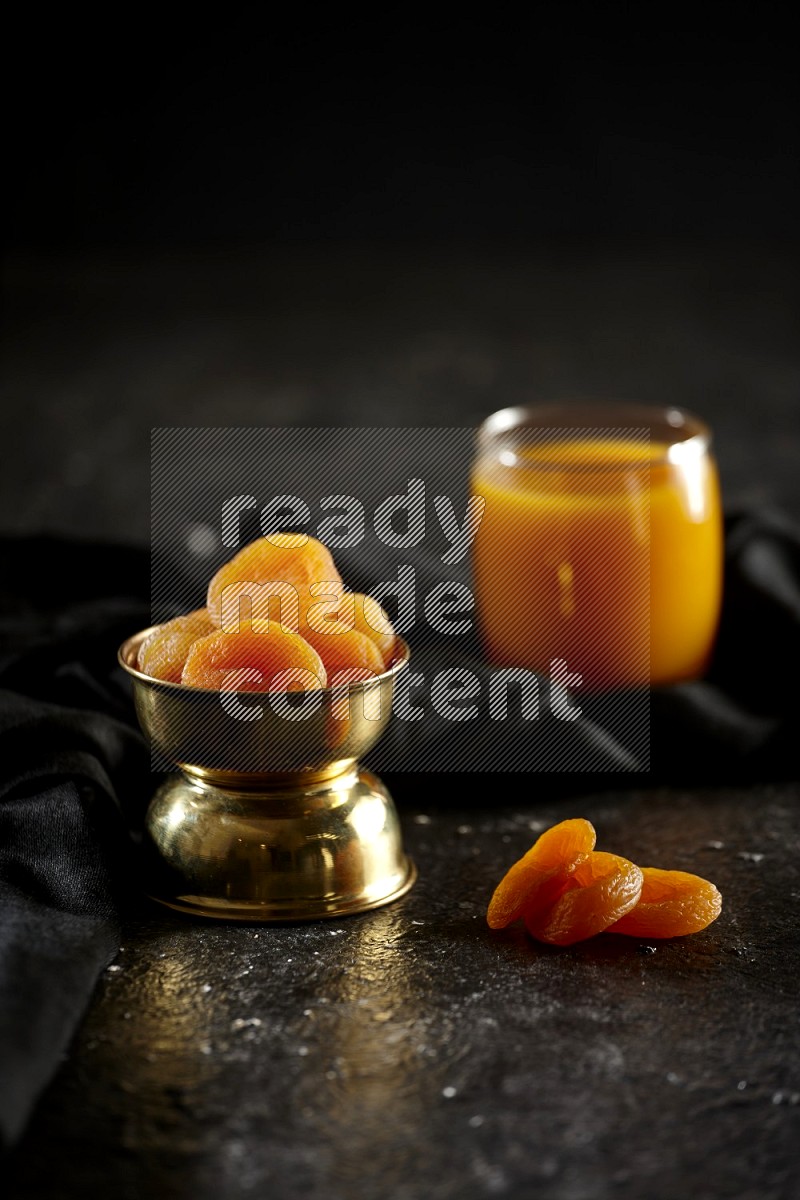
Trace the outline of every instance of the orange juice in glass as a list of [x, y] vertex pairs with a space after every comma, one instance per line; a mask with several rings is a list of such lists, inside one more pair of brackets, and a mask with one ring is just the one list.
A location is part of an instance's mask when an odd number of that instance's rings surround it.
[[482, 638], [488, 660], [501, 666], [522, 666], [547, 674], [559, 659], [587, 692], [674, 682], [701, 677], [708, 663], [718, 622], [722, 582], [722, 524], [719, 485], [706, 425], [687, 411], [621, 404], [505, 409], [490, 416], [478, 431], [471, 481], [473, 495], [483, 497], [486, 506], [473, 545], [473, 575]]

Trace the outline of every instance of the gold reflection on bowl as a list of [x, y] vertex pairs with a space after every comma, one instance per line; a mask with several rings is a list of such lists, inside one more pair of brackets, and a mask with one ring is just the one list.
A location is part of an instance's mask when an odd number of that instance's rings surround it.
[[131, 679], [138, 720], [153, 749], [178, 770], [160, 787], [150, 803], [145, 822], [146, 884], [152, 897], [176, 909], [203, 916], [250, 921], [304, 920], [366, 910], [395, 900], [412, 886], [417, 872], [404, 853], [394, 802], [380, 779], [358, 765], [389, 724], [396, 676], [408, 666], [409, 647], [398, 637], [392, 666], [380, 676], [342, 688], [277, 697], [262, 693], [237, 692], [238, 718], [224, 707], [220, 693], [151, 679], [135, 668], [139, 646], [152, 630], [143, 630], [121, 646], [118, 660]]

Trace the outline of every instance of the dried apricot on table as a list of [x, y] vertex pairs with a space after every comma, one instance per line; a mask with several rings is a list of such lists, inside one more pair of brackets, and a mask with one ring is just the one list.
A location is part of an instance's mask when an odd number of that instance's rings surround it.
[[590, 822], [581, 818], [564, 820], [545, 831], [521, 859], [514, 863], [495, 890], [490, 902], [487, 914], [487, 924], [494, 929], [504, 928], [522, 915], [525, 908], [537, 909], [551, 904], [563, 890], [576, 867], [590, 856], [596, 841], [596, 833]]
[[297, 629], [310, 605], [329, 599], [335, 603], [343, 592], [343, 583], [329, 550], [322, 543], [310, 536], [276, 533], [248, 544], [218, 570], [210, 582], [207, 595], [208, 610], [214, 624], [229, 629], [238, 627], [240, 615], [245, 622], [251, 618], [280, 620], [284, 626]]
[[641, 894], [643, 877], [640, 869], [628, 860], [610, 853], [594, 851], [579, 863], [569, 877], [562, 893], [550, 906], [525, 908], [523, 915], [528, 932], [539, 941], [564, 946], [593, 937], [621, 919], [635, 907]]
[[210, 633], [214, 628], [206, 610], [202, 609], [176, 618], [157, 627], [140, 645], [137, 657], [137, 668], [146, 675], [166, 682], [179, 683], [186, 658], [192, 645], [197, 639]]
[[327, 673], [318, 653], [298, 634], [283, 630], [272, 621], [267, 633], [245, 629], [237, 633], [229, 633], [219, 630], [196, 641], [189, 652], [182, 674], [182, 684], [199, 688], [219, 690], [226, 686], [249, 692], [317, 690], [327, 685]]
[[722, 904], [721, 895], [713, 883], [691, 873], [647, 867], [642, 869], [643, 881], [640, 899], [634, 908], [609, 928], [608, 932], [646, 938], [670, 938], [697, 932], [705, 928], [720, 915]]

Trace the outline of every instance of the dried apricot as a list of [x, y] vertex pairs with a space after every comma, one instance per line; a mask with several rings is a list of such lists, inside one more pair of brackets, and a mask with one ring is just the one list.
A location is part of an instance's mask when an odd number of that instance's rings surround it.
[[325, 667], [329, 680], [338, 674], [347, 671], [349, 681], [372, 678], [384, 672], [384, 661], [375, 643], [358, 630], [332, 621], [325, 621], [323, 630], [319, 631], [308, 625], [302, 626], [302, 636], [318, 653]]
[[[355, 630], [364, 635], [374, 643], [381, 655], [384, 667], [389, 667], [396, 640], [395, 630], [388, 616], [378, 602], [371, 596], [361, 593], [344, 592], [336, 608], [334, 619], [349, 628]], [[308, 615], [309, 625], [321, 627], [320, 616], [324, 610], [312, 608]]]
[[524, 910], [523, 915], [528, 932], [539, 941], [564, 946], [589, 938], [603, 931], [631, 911], [638, 902], [642, 888], [642, 872], [636, 865], [617, 855], [594, 851], [570, 873], [560, 897], [547, 907], [533, 906]]
[[545, 831], [523, 857], [511, 867], [494, 892], [487, 913], [487, 922], [492, 929], [504, 928], [522, 915], [526, 907], [536, 910], [551, 903], [559, 896], [575, 868], [591, 854], [597, 839], [592, 824], [583, 818], [565, 820]]
[[202, 609], [173, 619], [157, 627], [140, 645], [137, 658], [138, 669], [148, 676], [167, 682], [179, 683], [186, 658], [192, 645], [197, 639], [210, 633], [214, 628], [207, 611]]
[[272, 534], [269, 539], [261, 538], [245, 546], [213, 576], [208, 587], [207, 602], [210, 616], [215, 625], [234, 631], [239, 627], [239, 619], [279, 619], [286, 628], [299, 628], [300, 621], [312, 603], [329, 598], [334, 600], [343, 594], [343, 584], [330, 552], [321, 542], [309, 536], [303, 542], [300, 535]]
[[609, 928], [610, 932], [645, 938], [670, 938], [697, 932], [705, 928], [721, 914], [722, 897], [713, 883], [691, 873], [647, 867], [642, 869], [643, 881], [640, 899], [634, 908]]
[[[269, 633], [259, 632], [247, 628], [235, 634], [219, 630], [196, 641], [189, 651], [181, 678], [183, 684], [199, 688], [219, 690], [224, 686], [234, 686], [246, 691], [259, 692], [298, 690], [316, 690], [327, 685], [327, 673], [318, 653], [298, 634], [283, 630], [275, 623], [269, 623]], [[287, 682], [286, 672], [297, 673], [292, 682]], [[247, 678], [239, 673], [248, 671]], [[231, 679], [235, 671], [238, 678]]]

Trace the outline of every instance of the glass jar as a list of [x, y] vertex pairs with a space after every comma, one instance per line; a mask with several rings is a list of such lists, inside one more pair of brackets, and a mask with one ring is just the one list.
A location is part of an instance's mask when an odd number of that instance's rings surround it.
[[488, 661], [501, 666], [523, 666], [549, 675], [556, 660], [580, 680], [586, 692], [677, 682], [701, 677], [709, 661], [719, 617], [722, 585], [722, 516], [717, 470], [710, 452], [711, 431], [700, 419], [679, 408], [660, 409], [628, 404], [559, 405], [510, 408], [492, 414], [478, 429], [471, 479], [472, 492], [486, 503], [473, 545], [473, 577], [482, 639]]

